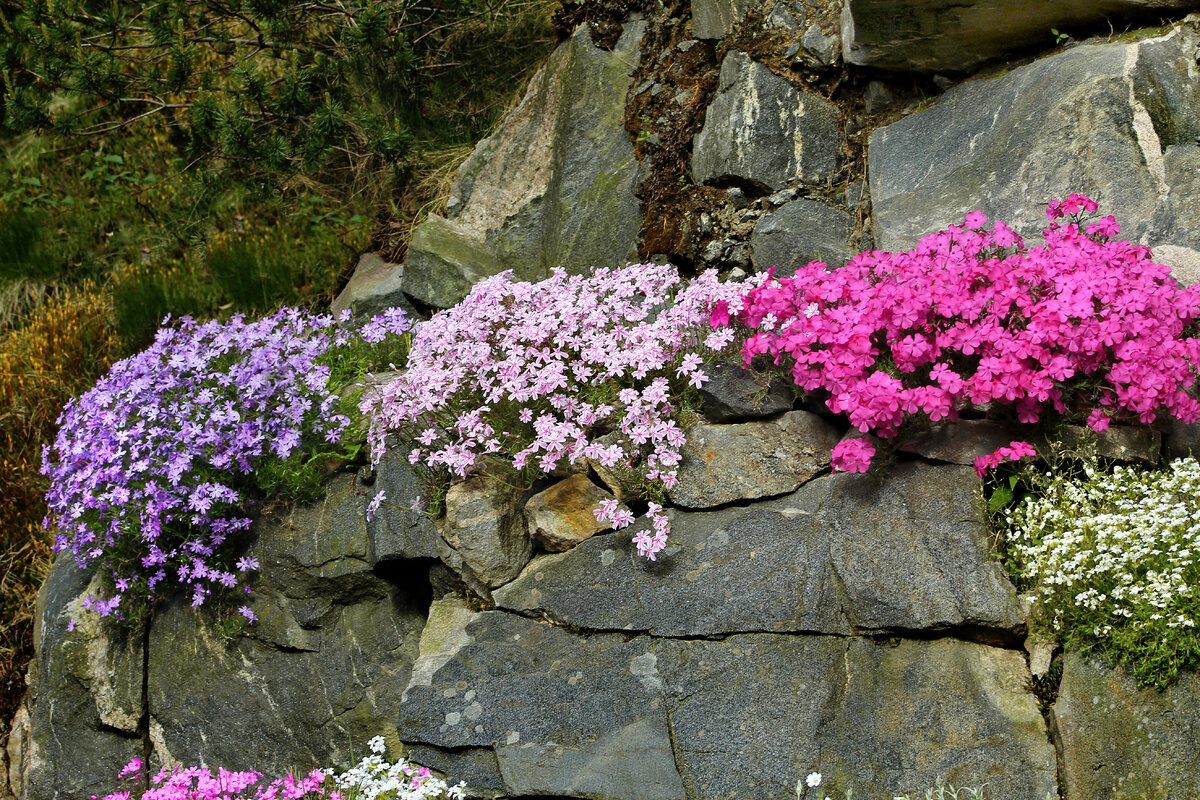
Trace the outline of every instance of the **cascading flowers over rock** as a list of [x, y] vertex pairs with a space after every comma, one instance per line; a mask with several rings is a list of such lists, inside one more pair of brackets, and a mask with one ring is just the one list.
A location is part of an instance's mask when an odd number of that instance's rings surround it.
[[[1179, 287], [1166, 266], [1152, 263], [1150, 248], [1112, 239], [1120, 227], [1111, 215], [1081, 228], [1081, 212], [1095, 212], [1097, 204], [1079, 194], [1049, 205], [1043, 245], [1030, 248], [1001, 221], [988, 228], [982, 212], [968, 214], [964, 223], [924, 237], [913, 250], [899, 253], [865, 251], [837, 270], [815, 261], [786, 278], [768, 280], [732, 302], [719, 302], [711, 317], [715, 327], [735, 324], [749, 335], [742, 351], [746, 364], [762, 353], [787, 366], [800, 389], [825, 395], [829, 410], [846, 415], [853, 426], [884, 438], [895, 437], [906, 420], [920, 414], [931, 420], [954, 419], [966, 406], [1012, 406], [1020, 423], [1035, 423], [1048, 407], [1060, 413], [1090, 408], [1087, 423], [1102, 431], [1114, 415], [1125, 414], [1148, 424], [1164, 412], [1188, 423], [1200, 419], [1200, 403], [1185, 391], [1195, 383], [1200, 351], [1195, 322], [1200, 315], [1200, 289]], [[849, 438], [833, 450], [834, 469], [866, 472], [875, 447]], [[1014, 442], [1008, 452], [985, 463], [1028, 454], [1028, 443]]]
[[[568, 276], [561, 268], [539, 283], [514, 282], [509, 271], [480, 282], [458, 306], [438, 314], [416, 330], [406, 373], [365, 398], [360, 409], [372, 419], [370, 439], [374, 459], [381, 457], [390, 434], [410, 444], [409, 461], [436, 483], [436, 475], [464, 477], [485, 469], [509, 470], [523, 480], [586, 457], [606, 467], [627, 469], [630, 482], [655, 501], [674, 484], [684, 434], [675, 418], [677, 399], [689, 387], [700, 387], [708, 379], [702, 368], [705, 358], [724, 351], [734, 339], [734, 330], [708, 331], [706, 322], [715, 303], [732, 302], [742, 286], [719, 283], [711, 270], [680, 289], [678, 271], [669, 265], [648, 264], [595, 270], [589, 276]], [[636, 540], [640, 553], [652, 557], [665, 546], [669, 525], [660, 504], [651, 502], [648, 512], [654, 527]], [[597, 516], [619, 529], [634, 521], [614, 500], [601, 508]]]
[[[340, 410], [336, 387], [348, 369], [340, 361], [376, 348], [382, 353], [411, 324], [398, 309], [375, 319], [356, 332], [342, 319], [286, 309], [255, 322], [237, 315], [228, 321], [199, 324], [187, 317], [161, 329], [150, 348], [115, 365], [97, 385], [65, 407], [54, 444], [43, 449], [43, 472], [51, 479], [46, 525], [56, 525], [55, 551], [72, 551], [81, 569], [96, 564], [112, 584], [108, 597], [88, 597], [84, 605], [103, 616], [143, 610], [145, 603], [122, 603], [127, 595], [144, 602], [159, 596], [173, 583], [186, 589], [197, 607], [217, 588], [248, 590], [245, 577], [258, 566], [251, 558], [234, 559], [226, 540], [250, 526], [246, 491], [278, 474], [282, 465], [301, 471], [320, 455], [341, 453], [350, 418]], [[241, 613], [253, 622], [252, 609], [242, 605]]]

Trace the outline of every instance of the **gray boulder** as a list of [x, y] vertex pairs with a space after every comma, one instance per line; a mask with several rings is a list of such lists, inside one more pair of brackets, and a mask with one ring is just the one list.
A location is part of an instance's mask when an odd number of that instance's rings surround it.
[[771, 416], [790, 410], [794, 403], [795, 397], [786, 379], [775, 376], [756, 374], [753, 370], [744, 369], [739, 361], [724, 361], [706, 365], [705, 371], [709, 379], [699, 390], [702, 400], [702, 413], [708, 421], [718, 423], [740, 421], [745, 419]]
[[789, 83], [743, 52], [731, 51], [721, 65], [718, 89], [706, 112], [704, 125], [693, 143], [692, 170], [697, 183], [744, 182], [768, 191], [777, 191], [790, 181], [799, 178], [809, 182], [821, 182], [831, 177], [836, 166], [838, 141], [836, 108], [818, 95], [799, 92]]
[[1064, 0], [1052, 3], [1035, 3], [1023, 0], [846, 0], [842, 14], [843, 46], [846, 60], [852, 64], [905, 72], [968, 72], [987, 61], [1029, 48], [1044, 49], [1054, 45], [1051, 28], [1068, 31], [1077, 28], [1089, 29], [1116, 20], [1149, 19], [1152, 23], [1167, 14], [1195, 9], [1192, 0]]
[[812, 261], [821, 261], [835, 269], [843, 265], [856, 253], [849, 243], [855, 226], [854, 219], [847, 213], [808, 199], [796, 199], [766, 215], [755, 225], [750, 238], [754, 269], [759, 273], [775, 266], [777, 277], [787, 277]]
[[403, 265], [387, 263], [378, 253], [369, 252], [362, 254], [348, 283], [333, 302], [331, 312], [336, 316], [346, 309], [356, 316], [368, 317], [377, 315], [390, 308], [399, 307], [406, 311], [413, 320], [417, 319], [416, 312], [402, 291]]
[[422, 491], [417, 475], [399, 450], [394, 448], [388, 450], [375, 467], [375, 479], [367, 491], [368, 499], [373, 502], [381, 492], [385, 496], [373, 516], [366, 523], [369, 544], [367, 559], [371, 566], [394, 560], [443, 558], [447, 548], [431, 518], [426, 514], [413, 508]]
[[1162, 453], [1162, 436], [1160, 432], [1147, 426], [1125, 425], [1114, 425], [1101, 432], [1096, 432], [1084, 426], [1065, 426], [1059, 433], [1059, 439], [1064, 446], [1086, 452], [1092, 452], [1101, 457], [1124, 461], [1138, 461], [1148, 464], [1158, 464]]
[[532, 552], [532, 545], [523, 511], [524, 492], [484, 476], [475, 476], [451, 485], [446, 495], [443, 537], [454, 549], [477, 578], [487, 586], [493, 588], [506, 583], [518, 574], [528, 561]]
[[873, 132], [868, 150], [875, 240], [882, 250], [911, 248], [922, 235], [961, 221], [967, 212], [979, 209], [1037, 243], [1046, 224], [1045, 203], [1074, 191], [1097, 198], [1103, 213], [1114, 214], [1122, 225], [1121, 238], [1170, 248], [1175, 257], [1200, 256], [1200, 218], [1186, 209], [1196, 203], [1194, 171], [1183, 166], [1193, 156], [1200, 131], [1200, 84], [1194, 79], [1197, 33], [1182, 25], [1166, 34], [1141, 41], [1083, 45], [1035, 62], [994, 79], [969, 81], [949, 89], [935, 106]]
[[843, 633], [891, 630], [936, 630], [991, 631], [990, 638], [1010, 640], [1024, 627], [1015, 592], [990, 550], [992, 541], [977, 505], [978, 480], [967, 467], [931, 467], [912, 463], [897, 467], [882, 486], [868, 476], [841, 474], [815, 479], [790, 496], [751, 506], [698, 513], [670, 511], [673, 545], [652, 564], [635, 555], [629, 530], [594, 537], [566, 553], [535, 558], [516, 580], [493, 594], [497, 606], [587, 629], [641, 631], [664, 636], [707, 636], [750, 631]]
[[279, 522], [260, 522], [250, 553], [260, 559], [261, 571], [249, 603], [260, 619], [244, 635], [226, 644], [217, 634], [211, 614], [199, 614], [184, 599], [170, 603], [157, 615], [150, 630], [148, 662], [149, 733], [155, 764], [199, 764], [257, 770], [273, 777], [335, 763], [346, 765], [362, 752], [363, 743], [391, 725], [409, 677], [427, 612], [421, 598], [420, 575], [404, 575], [397, 586], [373, 573], [368, 560], [369, 545], [361, 500], [347, 475], [335, 481], [325, 502], [294, 509]]
[[143, 747], [138, 724], [145, 710], [141, 689], [143, 640], [99, 621], [94, 613], [82, 610], [80, 602], [98, 588], [91, 571], [80, 570], [71, 554], [58, 557], [40, 590], [34, 632], [36, 656], [29, 673], [29, 689], [9, 738], [9, 787], [21, 800], [54, 800], [106, 795], [118, 789], [117, 774], [134, 758], [142, 755]]
[[686, 431], [687, 439], [681, 450], [682, 459], [678, 467], [678, 483], [667, 492], [671, 502], [686, 508], [707, 508], [739, 500], [753, 499], [792, 492], [803, 483], [830, 466], [830, 449], [838, 442], [838, 432], [822, 418], [805, 411], [790, 411], [773, 420], [726, 424], [695, 424]]
[[1138, 689], [1127, 671], [1071, 653], [1065, 656], [1058, 698], [1053, 707], [1053, 720], [1060, 743], [1060, 767], [1064, 797], [1074, 800], [1117, 800], [1123, 798], [1194, 797], [1198, 786], [1195, 765], [1197, 735], [1200, 730], [1200, 677], [1194, 673], [1182, 673], [1176, 682], [1161, 692], [1151, 688]]
[[[467, 748], [494, 751], [497, 772], [491, 782], [500, 782], [509, 796], [551, 795], [619, 800], [683, 800], [685, 793], [674, 764], [669, 725], [650, 637], [599, 635], [584, 638], [503, 612], [472, 613], [454, 599], [435, 602], [412, 681], [404, 691], [397, 726], [400, 739], [453, 754]], [[487, 758], [475, 757], [476, 769], [487, 764]]]
[[1029, 677], [1021, 653], [954, 640], [904, 641], [895, 646], [854, 638], [762, 635], [731, 636], [723, 641], [660, 640], [655, 649], [664, 686], [679, 770], [690, 797], [727, 799], [791, 797], [798, 779], [815, 770], [824, 776], [825, 796], [892, 797], [906, 793], [915, 797], [941, 777], [957, 785], [986, 781], [990, 797], [1037, 800], [1056, 795], [1055, 756], [1033, 696], [1023, 688]]
[[1011, 427], [987, 420], [960, 420], [952, 422], [944, 421], [930, 424], [928, 428], [903, 435], [896, 444], [896, 450], [917, 454], [927, 459], [963, 465], [972, 466], [977, 458], [992, 454], [998, 449], [1023, 438], [1020, 432]]
[[640, 177], [632, 143], [623, 127], [625, 100], [646, 23], [630, 22], [612, 52], [596, 47], [586, 24], [558, 48], [531, 81], [522, 103], [506, 117], [495, 134], [482, 142], [460, 168], [451, 191], [446, 218], [433, 215], [414, 230], [404, 269], [403, 291], [411, 297], [438, 308], [454, 305], [482, 278], [512, 268], [518, 280], [540, 280], [558, 265], [579, 274], [591, 267], [620, 265], [636, 255], [635, 241], [641, 222], [640, 205], [634, 191]]
[[836, 66], [841, 57], [841, 44], [839, 36], [823, 33], [817, 25], [813, 24], [806, 29], [801, 41], [804, 50], [821, 66], [829, 67]]

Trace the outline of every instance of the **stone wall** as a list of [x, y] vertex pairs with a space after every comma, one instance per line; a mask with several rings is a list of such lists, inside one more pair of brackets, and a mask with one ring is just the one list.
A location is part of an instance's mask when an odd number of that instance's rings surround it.
[[[279, 772], [347, 761], [372, 736], [468, 785], [477, 796], [681, 800], [791, 797], [798, 777], [818, 770], [832, 790], [879, 798], [920, 791], [941, 777], [955, 784], [987, 782], [992, 797], [1017, 800], [1200, 797], [1195, 761], [1200, 687], [1190, 674], [1161, 694], [1135, 688], [1123, 672], [1067, 654], [1053, 705], [1038, 707], [1020, 602], [992, 552], [970, 459], [1009, 439], [980, 419], [939, 428], [908, 442], [885, 478], [828, 473], [828, 449], [846, 434], [845, 422], [796, 405], [785, 386], [754, 397], [734, 368], [713, 370], [703, 421], [692, 428], [669, 512], [675, 543], [653, 563], [635, 556], [630, 531], [597, 530], [591, 511], [614, 490], [597, 464], [519, 492], [476, 478], [453, 487], [438, 521], [406, 509], [417, 483], [403, 460], [333, 477], [325, 501], [258, 524], [250, 551], [262, 562], [255, 627], [228, 643], [182, 600], [165, 607], [140, 639], [116, 635], [79, 612], [91, 575], [60, 559], [41, 590], [29, 694], [13, 725], [5, 756], [8, 790], [20, 800], [73, 800], [109, 792], [129, 758]], [[1093, 195], [1188, 283], [1200, 276], [1200, 130], [1200, 20], [1183, 0], [1082, 2], [847, 0], [698, 0], [643, 6], [610, 50], [595, 44], [586, 25], [553, 52], [523, 101], [460, 168], [447, 213], [418, 227], [403, 266], [367, 259], [339, 307], [451, 306], [481, 277], [508, 268], [534, 280], [559, 263], [573, 271], [654, 256], [735, 276], [776, 266], [784, 273], [817, 257], [833, 264], [864, 247], [900, 248], [977, 208], [1036, 238], [1045, 202], [1073, 191]], [[1108, 445], [1118, 459], [1153, 459], [1183, 447], [1178, 428], [1166, 439], [1113, 430]], [[379, 490], [389, 501], [370, 522], [364, 509]], [[1049, 26], [1080, 37], [1057, 46]]]

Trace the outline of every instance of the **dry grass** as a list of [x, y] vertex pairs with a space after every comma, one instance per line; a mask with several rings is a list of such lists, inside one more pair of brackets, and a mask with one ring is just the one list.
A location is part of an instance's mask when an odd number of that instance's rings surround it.
[[85, 285], [82, 289], [42, 304], [21, 328], [0, 335], [0, 410], [0, 543], [0, 700], [0, 719], [9, 720], [24, 690], [24, 671], [32, 656], [32, 619], [37, 590], [51, 560], [50, 537], [40, 524], [46, 512], [44, 501], [45, 479], [40, 473], [40, 444], [53, 439], [57, 418], [65, 402], [91, 385], [120, 354], [120, 345], [110, 329], [111, 304], [93, 285]]

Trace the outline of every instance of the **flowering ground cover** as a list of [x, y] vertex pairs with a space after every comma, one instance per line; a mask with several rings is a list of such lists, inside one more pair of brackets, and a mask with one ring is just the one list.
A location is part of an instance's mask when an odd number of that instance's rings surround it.
[[1107, 472], [1090, 463], [1078, 472], [1029, 472], [1030, 492], [1021, 503], [1006, 510], [1001, 521], [1009, 541], [1009, 555], [1020, 586], [1035, 604], [1032, 627], [1043, 636], [1084, 651], [1099, 647], [1129, 667], [1140, 684], [1165, 687], [1181, 669], [1200, 665], [1200, 510], [1200, 463], [1191, 458], [1171, 462], [1164, 471], [1119, 467]]
[[[320, 458], [346, 451], [350, 423], [336, 390], [350, 376], [392, 354], [409, 321], [398, 310], [375, 319], [356, 332], [342, 320], [288, 309], [254, 322], [237, 315], [227, 322], [197, 323], [187, 317], [161, 329], [149, 349], [116, 364], [93, 388], [65, 406], [55, 444], [44, 447], [43, 470], [52, 483], [46, 500], [56, 529], [55, 550], [72, 552], [81, 568], [97, 564], [110, 585], [107, 597], [90, 596], [84, 605], [98, 613], [132, 620], [171, 583], [187, 589], [197, 607], [217, 588], [248, 591], [247, 576], [258, 566], [249, 558], [236, 559], [229, 540], [252, 524], [247, 503], [258, 489], [293, 497], [314, 493], [320, 487]], [[242, 605], [241, 613], [253, 622], [253, 611]]]
[[[459, 800], [464, 796], [465, 784], [450, 785], [433, 775], [430, 770], [402, 759], [390, 763], [383, 758], [386, 748], [382, 737], [375, 737], [367, 743], [372, 754], [362, 759], [358, 765], [340, 772], [335, 769], [317, 770], [298, 778], [291, 775], [264, 784], [262, 773], [254, 771], [230, 771], [219, 767], [215, 776], [211, 770], [200, 767], [165, 768], [149, 778], [150, 788], [137, 795], [140, 800]], [[119, 773], [118, 780], [130, 782], [141, 778], [143, 760], [135, 758]], [[137, 790], [122, 789], [105, 796], [102, 800], [131, 800]]]
[[[365, 398], [360, 409], [372, 417], [370, 440], [374, 459], [381, 457], [389, 435], [410, 443], [409, 461], [425, 476], [434, 501], [443, 480], [485, 470], [523, 482], [584, 457], [619, 471], [630, 490], [648, 497], [653, 529], [639, 536], [638, 551], [652, 559], [666, 544], [670, 524], [662, 510], [663, 492], [674, 484], [684, 438], [681, 422], [692, 389], [705, 384], [704, 362], [732, 350], [734, 330], [710, 331], [706, 324], [713, 305], [732, 301], [741, 289], [738, 284], [720, 283], [711, 270], [683, 287], [674, 266], [649, 264], [596, 270], [587, 276], [569, 276], [561, 269], [539, 283], [515, 282], [507, 272], [480, 282], [458, 306], [438, 314], [415, 331], [406, 373]], [[612, 500], [600, 509], [598, 517], [621, 529], [634, 520]]]
[[[1185, 391], [1195, 382], [1200, 353], [1195, 324], [1200, 314], [1200, 288], [1178, 286], [1167, 267], [1152, 262], [1150, 248], [1114, 239], [1120, 227], [1111, 215], [1087, 224], [1081, 214], [1096, 211], [1096, 204], [1084, 196], [1050, 204], [1043, 244], [1031, 248], [1001, 221], [989, 227], [982, 212], [969, 213], [964, 223], [924, 237], [914, 249], [903, 253], [863, 252], [836, 270], [814, 261], [787, 278], [769, 278], [732, 302], [719, 302], [712, 315], [713, 326], [737, 325], [748, 333], [742, 352], [745, 363], [764, 353], [786, 368], [801, 390], [824, 397], [829, 410], [846, 416], [853, 427], [885, 439], [896, 436], [905, 421], [954, 419], [967, 407], [1011, 408], [1020, 423], [1036, 423], [1046, 410], [1082, 414], [1094, 429], [1103, 430], [1116, 415], [1151, 423], [1162, 412], [1189, 423], [1200, 419], [1200, 403]], [[876, 449], [871, 444], [848, 439], [834, 449], [834, 469], [865, 472]]]

